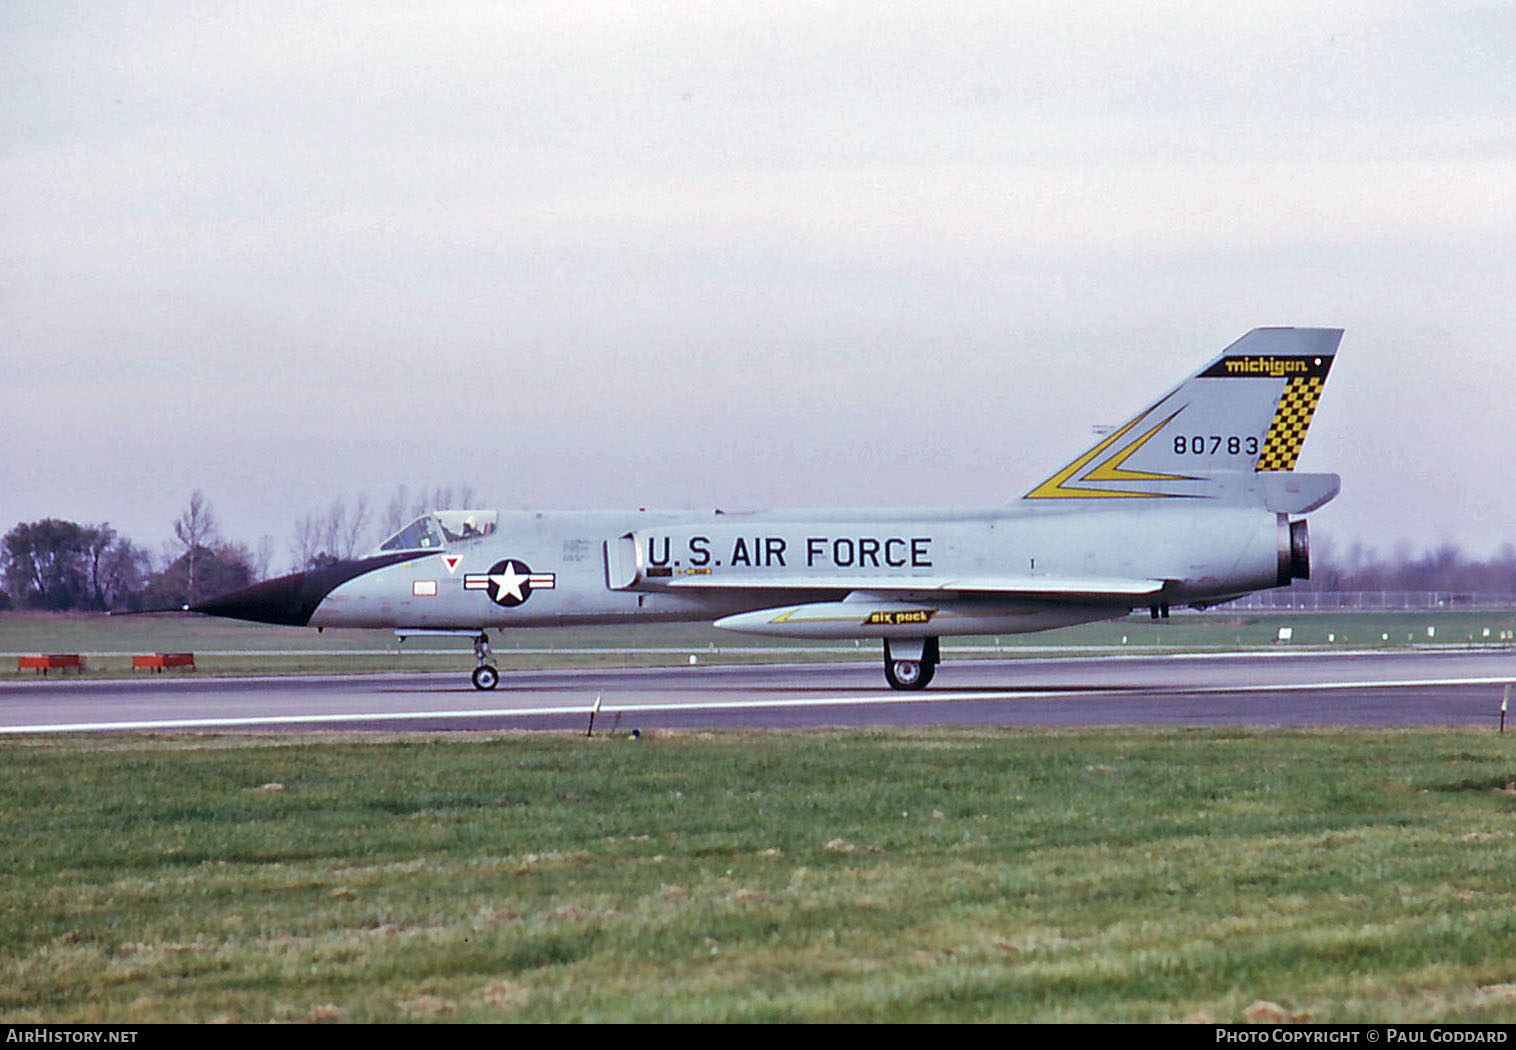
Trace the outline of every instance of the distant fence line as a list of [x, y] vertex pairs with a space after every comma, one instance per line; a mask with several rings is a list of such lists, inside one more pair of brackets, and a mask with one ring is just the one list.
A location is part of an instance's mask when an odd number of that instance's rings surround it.
[[1223, 609], [1270, 611], [1412, 611], [1458, 610], [1516, 610], [1516, 595], [1491, 593], [1432, 591], [1316, 591], [1281, 589], [1253, 594], [1218, 607]]

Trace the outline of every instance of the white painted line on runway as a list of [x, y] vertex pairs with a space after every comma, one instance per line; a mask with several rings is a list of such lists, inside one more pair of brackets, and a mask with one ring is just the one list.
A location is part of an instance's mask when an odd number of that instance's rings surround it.
[[[593, 702], [580, 706], [537, 707], [407, 712], [379, 712], [274, 716], [256, 716], [116, 722], [64, 723], [15, 726], [0, 726], [0, 734], [126, 730], [225, 728], [264, 725], [288, 725], [387, 721], [571, 715], [589, 715]], [[1068, 691], [1051, 690], [985, 693], [938, 693], [903, 696], [884, 694], [815, 698], [614, 705], [602, 703], [600, 715], [676, 711], [736, 710], [740, 709], [898, 704], [903, 703], [935, 703], [970, 700], [1042, 698], [1064, 694]]]

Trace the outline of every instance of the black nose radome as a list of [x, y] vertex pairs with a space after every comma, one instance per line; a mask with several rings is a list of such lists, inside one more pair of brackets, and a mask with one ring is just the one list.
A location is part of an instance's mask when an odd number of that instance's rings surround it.
[[192, 611], [209, 615], [274, 624], [305, 626], [321, 602], [340, 585], [363, 574], [404, 561], [416, 560], [431, 555], [412, 552], [342, 562], [265, 581], [202, 601], [192, 607]]

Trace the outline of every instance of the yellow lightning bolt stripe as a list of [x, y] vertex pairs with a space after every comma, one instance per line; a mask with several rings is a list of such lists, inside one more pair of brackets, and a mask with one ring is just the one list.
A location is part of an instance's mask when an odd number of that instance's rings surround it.
[[[1090, 463], [1116, 444], [1151, 412], [1150, 408], [1053, 476], [1029, 492], [1024, 498], [1146, 498], [1163, 497], [1169, 494], [1065, 487], [1065, 483]], [[1196, 480], [1186, 476], [1158, 474], [1124, 470], [1121, 466], [1126, 459], [1183, 411], [1182, 407], [1150, 429], [1126, 447], [1102, 462], [1082, 477], [1080, 481], [1164, 480]]]
[[1105, 460], [1083, 477], [1082, 481], [1116, 481], [1139, 480], [1167, 481], [1182, 480], [1198, 480], [1190, 476], [1124, 470], [1122, 464], [1160, 430], [1175, 418], [1183, 410], [1183, 406], [1153, 427], [1119, 453]]
[[1261, 453], [1255, 467], [1256, 472], [1293, 471], [1324, 383], [1324, 377], [1308, 378], [1297, 377], [1289, 380], [1278, 405]]

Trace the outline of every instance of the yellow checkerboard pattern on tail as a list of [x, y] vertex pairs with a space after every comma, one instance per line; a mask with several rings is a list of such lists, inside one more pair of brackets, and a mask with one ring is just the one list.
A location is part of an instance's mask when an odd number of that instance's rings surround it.
[[1255, 471], [1292, 471], [1297, 460], [1324, 383], [1324, 378], [1295, 377], [1289, 381], [1279, 402], [1262, 451], [1255, 467]]

